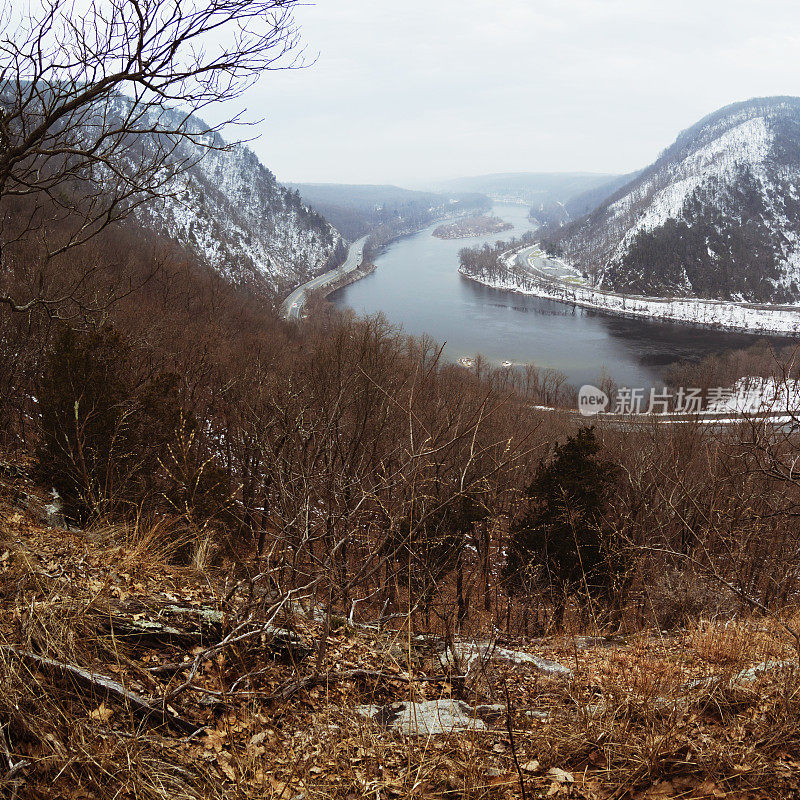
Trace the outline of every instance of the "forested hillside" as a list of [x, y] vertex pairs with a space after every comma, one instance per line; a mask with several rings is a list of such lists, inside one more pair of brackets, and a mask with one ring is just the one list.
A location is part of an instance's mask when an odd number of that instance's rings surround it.
[[654, 163], [586, 217], [547, 235], [571, 261], [606, 287], [630, 293], [689, 296], [780, 303], [800, 300], [798, 232], [800, 225], [800, 99], [777, 96], [731, 105], [707, 117], [685, 132]]
[[416, 230], [443, 217], [485, 210], [489, 205], [487, 198], [477, 193], [449, 195], [403, 189], [393, 186], [323, 184], [290, 184], [307, 204], [331, 221], [341, 233], [351, 241], [378, 230], [402, 232]]
[[[264, 295], [278, 297], [320, 271], [341, 254], [344, 247], [340, 233], [320, 214], [310, 208], [297, 193], [279, 184], [273, 175], [244, 144], [228, 148], [218, 133], [202, 134], [208, 128], [198, 119], [183, 120], [176, 111], [162, 112], [161, 124], [187, 126], [197, 131], [200, 144], [183, 139], [176, 144], [167, 162], [184, 163], [189, 166], [161, 189], [162, 196], [142, 206], [137, 213], [140, 222], [157, 235], [175, 240], [235, 283], [241, 283]], [[145, 133], [136, 146], [146, 149], [154, 146]]]
[[[205, 265], [132, 227], [107, 230], [82, 257], [98, 270], [75, 298], [70, 322], [2, 310], [2, 459], [0, 463], [0, 710], [16, 770], [0, 782], [42, 794], [53, 780], [63, 793], [114, 787], [144, 794], [152, 784], [199, 799], [209, 784], [254, 799], [287, 787], [344, 797], [366, 775], [385, 787], [408, 787], [402, 765], [409, 752], [431, 786], [479, 789], [491, 769], [512, 788], [584, 786], [590, 798], [623, 786], [653, 737], [667, 737], [699, 755], [677, 773], [664, 766], [645, 785], [760, 787], [779, 795], [795, 784], [783, 760], [796, 744], [792, 664], [795, 624], [780, 612], [797, 590], [796, 483], [791, 435], [755, 421], [721, 435], [710, 426], [590, 427], [538, 405], [575, 405], [560, 376], [540, 370], [468, 370], [441, 361], [436, 343], [411, 339], [379, 319], [357, 320], [320, 305], [301, 327], [282, 322], [259, 301]], [[703, 365], [673, 379], [704, 385], [766, 370], [783, 381], [768, 350], [731, 363]], [[95, 315], [79, 310], [83, 300], [124, 285], [135, 289]], [[760, 745], [729, 735], [748, 718]], [[511, 723], [523, 776], [519, 779], [505, 725]], [[440, 764], [422, 744], [430, 736], [448, 761]], [[75, 277], [65, 259], [56, 273], [61, 281]], [[726, 765], [746, 758], [752, 767], [745, 774]], [[777, 725], [782, 729], [780, 749], [767, 745]], [[702, 710], [724, 703], [726, 718]], [[291, 744], [301, 766], [281, 756]], [[604, 761], [586, 756], [586, 740]]]

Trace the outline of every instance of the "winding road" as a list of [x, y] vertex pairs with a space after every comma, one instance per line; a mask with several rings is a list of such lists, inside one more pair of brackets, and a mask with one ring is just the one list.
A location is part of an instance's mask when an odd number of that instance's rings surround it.
[[282, 305], [282, 313], [285, 319], [300, 319], [303, 307], [310, 292], [323, 287], [336, 281], [359, 268], [363, 260], [363, 250], [367, 237], [365, 236], [350, 245], [346, 261], [338, 268], [324, 273], [303, 284], [294, 290], [284, 301]]
[[517, 262], [520, 266], [538, 272], [540, 276], [553, 280], [584, 283], [579, 272], [567, 266], [561, 261], [545, 256], [537, 244], [519, 251], [517, 255]]

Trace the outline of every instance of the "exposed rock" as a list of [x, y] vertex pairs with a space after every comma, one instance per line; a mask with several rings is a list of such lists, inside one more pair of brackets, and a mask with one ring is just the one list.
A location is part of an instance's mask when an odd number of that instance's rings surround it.
[[798, 664], [788, 661], [769, 661], [761, 663], [739, 673], [733, 678], [733, 682], [738, 683], [749, 683], [755, 681], [762, 673], [772, 671], [778, 671], [786, 669], [795, 669]]
[[393, 644], [389, 649], [388, 653], [389, 657], [395, 659], [398, 663], [402, 663], [406, 659], [407, 651], [401, 645], [397, 644]]
[[535, 719], [541, 721], [549, 721], [552, 715], [550, 711], [538, 710], [523, 710], [524, 715], [532, 719]]
[[313, 622], [319, 622], [324, 621], [326, 614], [325, 606], [309, 606], [307, 609], [301, 602], [292, 600], [286, 604], [287, 611], [292, 615], [295, 615]]
[[433, 701], [413, 702], [403, 702], [381, 707], [370, 705], [356, 707], [356, 713], [405, 736], [420, 735], [431, 736], [469, 730], [482, 731], [487, 729], [487, 724], [499, 720], [505, 712], [505, 705], [481, 705], [473, 707], [464, 702], [453, 699], [442, 699]]
[[[790, 661], [766, 661], [740, 672], [733, 676], [730, 680], [731, 684], [742, 683], [751, 683], [758, 679], [761, 674], [765, 672], [797, 668], [797, 663]], [[711, 685], [718, 682], [724, 678], [720, 675], [709, 675], [691, 679], [684, 684], [684, 688], [689, 689]]]
[[63, 511], [63, 507], [60, 496], [57, 491], [53, 488], [51, 503], [45, 506], [44, 510], [45, 514], [45, 522], [48, 527], [64, 527]]
[[[106, 631], [132, 642], [158, 642], [164, 644], [188, 646], [194, 644], [206, 645], [220, 640], [224, 632], [225, 615], [217, 609], [169, 604], [160, 610], [156, 619], [140, 618], [140, 614], [111, 614], [105, 624]], [[270, 625], [263, 627], [254, 621], [252, 627], [261, 631], [267, 649], [280, 656], [291, 654], [294, 658], [307, 656], [311, 649], [302, 636], [289, 629]]]
[[488, 641], [466, 641], [456, 643], [451, 647], [446, 648], [442, 654], [440, 659], [443, 666], [450, 667], [457, 665], [468, 674], [481, 665], [493, 661], [504, 661], [515, 664], [529, 664], [543, 672], [567, 677], [571, 675], [571, 670], [558, 662], [528, 653], [522, 650], [514, 650], [497, 646], [493, 643]]
[[137, 641], [155, 641], [168, 643], [188, 641], [194, 641], [195, 637], [180, 629], [154, 620], [129, 618], [114, 615], [109, 617], [106, 629], [108, 633], [113, 633], [116, 638]]
[[498, 778], [504, 775], [504, 771], [499, 769], [495, 767], [489, 767], [484, 771], [484, 775], [488, 778]]
[[63, 506], [60, 496], [56, 490], [52, 488], [50, 502], [46, 503], [39, 497], [35, 494], [29, 494], [23, 499], [22, 506], [41, 524], [50, 528], [65, 528], [66, 526], [63, 514]]

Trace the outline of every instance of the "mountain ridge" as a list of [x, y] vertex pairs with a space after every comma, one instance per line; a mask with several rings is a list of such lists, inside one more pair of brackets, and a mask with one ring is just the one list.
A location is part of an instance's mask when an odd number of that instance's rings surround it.
[[[135, 218], [143, 227], [190, 250], [211, 268], [235, 284], [244, 285], [262, 296], [277, 297], [321, 271], [347, 251], [341, 235], [332, 224], [302, 201], [298, 193], [279, 183], [274, 175], [244, 143], [227, 144], [221, 135], [195, 116], [182, 123], [183, 115], [176, 110], [162, 110], [167, 125], [176, 128], [183, 124], [192, 131], [191, 137], [176, 138], [170, 162], [186, 166], [165, 184], [163, 196], [143, 204], [135, 210]], [[146, 131], [140, 135], [139, 148], [158, 147], [154, 134]], [[119, 97], [120, 108], [124, 109], [126, 100]]]
[[781, 303], [800, 301], [800, 98], [782, 96], [737, 102], [713, 112], [679, 134], [653, 163], [584, 217], [558, 230], [551, 228], [545, 236], [550, 248], [562, 253], [585, 273], [593, 275], [598, 285], [629, 293], [658, 294]]
[[490, 201], [481, 194], [447, 194], [409, 189], [390, 184], [341, 184], [321, 183], [286, 183], [290, 188], [298, 192], [305, 202], [333, 224], [345, 236], [352, 241], [387, 226], [396, 231], [418, 229], [437, 220], [471, 209], [476, 213], [488, 209]]

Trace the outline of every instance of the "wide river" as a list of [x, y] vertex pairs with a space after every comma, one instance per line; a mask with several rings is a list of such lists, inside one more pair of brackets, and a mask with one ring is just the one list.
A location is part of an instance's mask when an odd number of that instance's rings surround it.
[[376, 259], [377, 270], [371, 275], [330, 295], [334, 304], [366, 314], [381, 312], [393, 323], [401, 325], [406, 332], [417, 335], [427, 334], [445, 345], [444, 356], [452, 360], [480, 353], [493, 364], [508, 361], [518, 364], [530, 363], [561, 370], [574, 385], [597, 382], [603, 368], [620, 385], [646, 388], [661, 383], [662, 368], [681, 359], [698, 359], [706, 354], [745, 347], [757, 341], [759, 336], [721, 332], [677, 324], [615, 317], [551, 301], [484, 287], [459, 275], [459, 249], [507, 239], [531, 229], [525, 205], [495, 204], [491, 213], [514, 225], [514, 229], [488, 237], [442, 241], [431, 234], [436, 225], [390, 244]]

